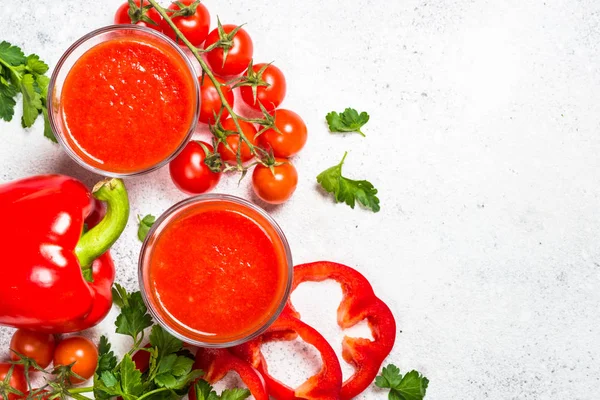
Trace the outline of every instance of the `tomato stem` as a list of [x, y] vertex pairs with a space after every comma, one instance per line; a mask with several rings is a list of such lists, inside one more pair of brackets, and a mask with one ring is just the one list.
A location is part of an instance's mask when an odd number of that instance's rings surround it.
[[92, 392], [94, 388], [92, 387], [83, 387], [81, 388], [73, 388], [68, 390], [68, 392], [71, 394], [84, 393]]
[[[217, 80], [215, 76], [201, 56], [200, 54], [200, 50], [191, 43], [172, 21], [165, 8], [161, 7], [157, 2], [157, 0], [147, 0], [156, 10], [174, 31], [178, 39], [181, 40], [192, 53], [200, 65], [205, 75], [209, 77], [215, 88], [218, 94], [222, 104], [229, 113], [232, 119], [240, 137], [240, 141], [246, 144], [249, 148], [252, 154], [257, 157], [259, 156], [253, 144], [248, 139], [243, 132], [238, 120], [239, 116], [235, 112], [225, 97], [221, 88], [221, 83]], [[238, 162], [242, 162], [239, 159]], [[240, 143], [241, 148], [242, 143]]]

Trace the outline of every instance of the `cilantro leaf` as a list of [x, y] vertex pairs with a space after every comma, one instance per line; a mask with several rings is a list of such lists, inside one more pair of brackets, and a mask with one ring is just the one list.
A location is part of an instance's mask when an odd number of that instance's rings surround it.
[[342, 176], [342, 166], [348, 153], [345, 153], [341, 161], [338, 165], [331, 167], [320, 173], [317, 177], [317, 182], [328, 192], [334, 194], [336, 202], [344, 202], [352, 208], [354, 208], [357, 201], [365, 207], [370, 209], [374, 212], [378, 212], [380, 209], [378, 197], [376, 195], [378, 192], [370, 182], [365, 180], [354, 180], [346, 178]]
[[403, 376], [400, 374], [400, 370], [393, 364], [389, 364], [388, 366], [383, 368], [381, 375], [377, 376], [375, 382], [377, 387], [390, 389], [389, 400], [422, 400], [426, 394], [426, 390], [428, 386], [429, 380], [417, 371], [413, 370]]
[[364, 137], [366, 135], [359, 129], [369, 121], [369, 115], [365, 112], [358, 113], [354, 108], [346, 108], [344, 112], [340, 113], [333, 111], [327, 114], [326, 118], [330, 132], [356, 132], [360, 134]]
[[117, 364], [117, 359], [111, 349], [111, 345], [108, 341], [107, 336], [101, 335], [98, 349], [99, 355], [97, 368], [96, 373], [100, 374], [105, 371], [109, 371], [114, 369]]
[[20, 89], [23, 96], [23, 110], [22, 125], [24, 128], [31, 127], [42, 109], [41, 95], [34, 89], [34, 77], [30, 74], [26, 74], [21, 77]]
[[161, 358], [169, 354], [175, 353], [181, 350], [183, 346], [182, 341], [176, 338], [158, 325], [152, 327], [149, 339], [152, 346], [158, 348], [159, 352], [157, 356]]
[[42, 75], [47, 72], [49, 68], [47, 64], [40, 60], [39, 56], [35, 54], [32, 54], [26, 57], [26, 69], [33, 74], [38, 75]]
[[138, 232], [138, 239], [143, 242], [145, 239], [153, 224], [155, 223], [156, 217], [150, 214], [149, 214], [141, 218], [138, 216], [139, 225]]
[[152, 319], [148, 312], [145, 304], [139, 291], [128, 293], [120, 284], [115, 284], [113, 290], [114, 302], [121, 307], [121, 312], [115, 322], [117, 333], [128, 335], [134, 339], [134, 342], [138, 342], [140, 333], [145, 329], [152, 326]]
[[228, 389], [224, 390], [221, 394], [221, 400], [243, 400], [247, 398], [251, 395], [251, 392], [247, 389], [236, 388], [232, 389]]
[[4, 61], [12, 66], [17, 66], [21, 64], [25, 63], [26, 59], [24, 54], [20, 48], [12, 45], [5, 41], [0, 42], [0, 59], [4, 60]]

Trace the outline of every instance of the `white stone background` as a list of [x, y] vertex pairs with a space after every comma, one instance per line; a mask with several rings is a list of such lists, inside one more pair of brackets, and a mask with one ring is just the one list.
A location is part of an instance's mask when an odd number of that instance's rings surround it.
[[[256, 62], [275, 61], [288, 78], [288, 94], [283, 106], [301, 113], [309, 128], [309, 140], [303, 152], [294, 160], [301, 175], [297, 192], [285, 206], [267, 208], [286, 231], [296, 263], [325, 259], [350, 264], [365, 274], [394, 311], [399, 329], [396, 346], [388, 359], [403, 370], [418, 369], [431, 380], [427, 399], [597, 399], [600, 370], [600, 240], [599, 186], [600, 116], [600, 3], [594, 0], [511, 0], [496, 2], [478, 0], [326, 1], [206, 1], [215, 25], [217, 13], [224, 23], [245, 23], [254, 41]], [[71, 42], [94, 29], [110, 23], [120, 0], [77, 1], [1, 0], [0, 37], [39, 55], [52, 67]], [[90, 185], [98, 180], [71, 162], [59, 147], [43, 138], [41, 119], [30, 130], [21, 130], [19, 111], [11, 123], [0, 122], [0, 178], [2, 182], [34, 174], [60, 172], [78, 176]], [[112, 252], [117, 266], [117, 281], [135, 290], [138, 251], [136, 214], [159, 213], [185, 197], [171, 184], [166, 168], [148, 175], [127, 180], [132, 202], [131, 222]], [[316, 188], [315, 175], [338, 162], [345, 150], [350, 151], [345, 168], [346, 176], [370, 179], [380, 191], [382, 211], [377, 214], [336, 204]], [[341, 334], [333, 319], [341, 291], [334, 283], [302, 286], [293, 297], [307, 321], [322, 329], [338, 350]], [[275, 376], [296, 385], [318, 368], [319, 360], [306, 346], [275, 344], [266, 349]], [[364, 130], [368, 137], [329, 134], [324, 123], [325, 113], [349, 106], [368, 111], [372, 118]], [[238, 187], [234, 177], [222, 179], [217, 191], [252, 198], [248, 178]], [[114, 309], [107, 321], [87, 334], [94, 337], [113, 331]], [[5, 357], [12, 329], [1, 328], [0, 356]], [[372, 388], [359, 397], [365, 399], [385, 398], [385, 392]], [[123, 350], [129, 344], [112, 333], [111, 338]]]

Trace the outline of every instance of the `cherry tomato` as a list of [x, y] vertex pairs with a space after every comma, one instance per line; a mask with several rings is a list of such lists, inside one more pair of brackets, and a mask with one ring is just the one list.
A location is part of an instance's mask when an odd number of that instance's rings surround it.
[[[50, 364], [53, 358], [55, 346], [55, 341], [54, 336], [50, 334], [34, 332], [21, 329], [18, 329], [12, 336], [10, 344], [10, 349], [15, 351], [27, 357], [34, 359], [35, 361], [40, 367], [45, 368]], [[16, 361], [20, 359], [18, 355], [11, 351], [11, 359]]]
[[198, 194], [207, 192], [213, 189], [219, 181], [221, 176], [221, 172], [216, 173], [210, 170], [209, 166], [204, 162], [206, 158], [206, 153], [200, 142], [212, 153], [214, 148], [209, 144], [204, 142], [191, 141], [177, 157], [170, 162], [169, 169], [173, 183], [182, 191], [191, 194]]
[[[260, 111], [261, 109], [259, 103], [260, 102], [268, 112], [269, 111], [273, 110], [279, 106], [285, 98], [286, 92], [286, 80], [281, 70], [277, 67], [271, 64], [266, 67], [262, 74], [261, 79], [262, 80], [269, 84], [269, 86], [258, 86], [256, 101], [251, 86], [241, 86], [240, 91], [244, 102], [253, 108]], [[257, 64], [253, 66], [253, 69], [257, 74], [266, 64]]]
[[[215, 120], [214, 115], [218, 115], [222, 105], [221, 100], [214, 85], [210, 79], [205, 76], [203, 83], [201, 76], [199, 80], [201, 84], [200, 89], [201, 105], [199, 119], [200, 122], [214, 124]], [[221, 88], [223, 94], [230, 106], [233, 107], [234, 103], [234, 95], [232, 90], [228, 85], [223, 85]], [[220, 120], [224, 120], [230, 113], [224, 108]], [[219, 82], [224, 83], [223, 79], [217, 78]]]
[[[24, 394], [27, 392], [28, 388], [23, 368], [19, 365], [15, 365], [9, 383], [11, 387], [15, 389]], [[0, 381], [3, 381], [6, 377], [12, 365], [9, 363], [0, 363]], [[23, 397], [12, 393], [8, 395], [8, 400], [15, 400]], [[0, 400], [5, 400], [1, 395]]]
[[290, 157], [298, 153], [304, 146], [307, 139], [307, 128], [304, 122], [299, 115], [292, 111], [284, 109], [274, 110], [273, 115], [275, 119], [275, 126], [279, 129], [279, 133], [272, 128], [267, 130], [258, 137], [257, 141], [260, 146], [267, 150], [272, 149], [275, 156], [280, 157]]
[[[72, 336], [60, 341], [56, 347], [53, 361], [55, 367], [61, 365], [65, 366], [74, 363], [72, 371], [85, 379], [91, 378], [94, 374], [98, 360], [98, 351], [93, 342], [86, 338], [79, 336]], [[73, 377], [71, 379], [71, 383], [79, 383], [82, 381]]]
[[[161, 24], [162, 18], [158, 12], [153, 7], [146, 12], [146, 15], [148, 17], [157, 23], [156, 25], [148, 23], [144, 21], [139, 21], [136, 25], [147, 27], [161, 32]], [[125, 2], [118, 8], [115, 14], [114, 21], [115, 24], [131, 24], [132, 22], [128, 14], [130, 7], [128, 2]], [[140, 5], [140, 0], [135, 0], [136, 5], [139, 7]], [[144, 1], [144, 6], [149, 5], [148, 1]]]
[[276, 158], [275, 162], [280, 162], [283, 164], [273, 167], [274, 174], [269, 167], [259, 164], [255, 168], [253, 172], [252, 181], [253, 188], [256, 195], [265, 202], [273, 204], [279, 204], [288, 200], [293, 194], [297, 186], [298, 178], [296, 169], [289, 160], [281, 158]]
[[[231, 150], [226, 147], [223, 143], [219, 143], [217, 150], [220, 154], [223, 161], [237, 162], [237, 153], [240, 140], [239, 135], [231, 135], [227, 136], [226, 140]], [[255, 142], [254, 138], [257, 132], [257, 131], [253, 124], [244, 121], [238, 120], [243, 133], [253, 146]], [[246, 143], [242, 143], [241, 153], [240, 155], [242, 163], [248, 161], [253, 157], [249, 146]], [[221, 124], [225, 130], [238, 132], [234, 122], [230, 117]]]
[[[142, 350], [138, 350], [132, 355], [132, 360], [135, 364], [136, 369], [143, 373], [147, 371], [149, 367], [150, 357], [151, 355], [149, 351]], [[148, 343], [144, 348], [150, 348], [152, 344]]]
[[[202, 45], [206, 38], [207, 37], [210, 25], [210, 15], [206, 7], [200, 3], [193, 14], [189, 16], [183, 16], [173, 17], [172, 20], [175, 25], [192, 44], [197, 47]], [[177, 37], [174, 30], [173, 30], [164, 19], [162, 22], [162, 31], [172, 39], [176, 41]], [[172, 10], [180, 10], [180, 7], [176, 3], [172, 3], [168, 8]], [[181, 2], [186, 6], [188, 6], [194, 2], [194, 0], [182, 0]]]
[[[220, 76], [229, 76], [238, 75], [246, 70], [253, 55], [253, 43], [248, 33], [242, 27], [232, 39], [233, 45], [229, 50], [226, 58], [224, 62], [224, 53], [222, 48], [216, 48], [207, 53], [207, 60], [213, 72]], [[218, 28], [211, 31], [206, 39], [205, 48], [220, 40]], [[225, 33], [231, 33], [237, 26], [229, 24], [222, 27]]]

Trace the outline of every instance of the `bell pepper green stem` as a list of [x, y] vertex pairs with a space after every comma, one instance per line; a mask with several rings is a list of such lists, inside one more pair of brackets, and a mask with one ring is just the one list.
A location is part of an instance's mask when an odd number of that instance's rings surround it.
[[75, 248], [75, 253], [79, 261], [81, 267], [86, 267], [92, 264], [93, 261], [104, 253], [112, 246], [122, 233], [127, 223], [129, 216], [129, 202], [126, 189], [122, 180], [114, 178], [104, 180], [95, 185], [92, 192], [94, 197], [99, 200], [106, 202], [107, 208], [104, 218], [94, 227], [82, 235]]

